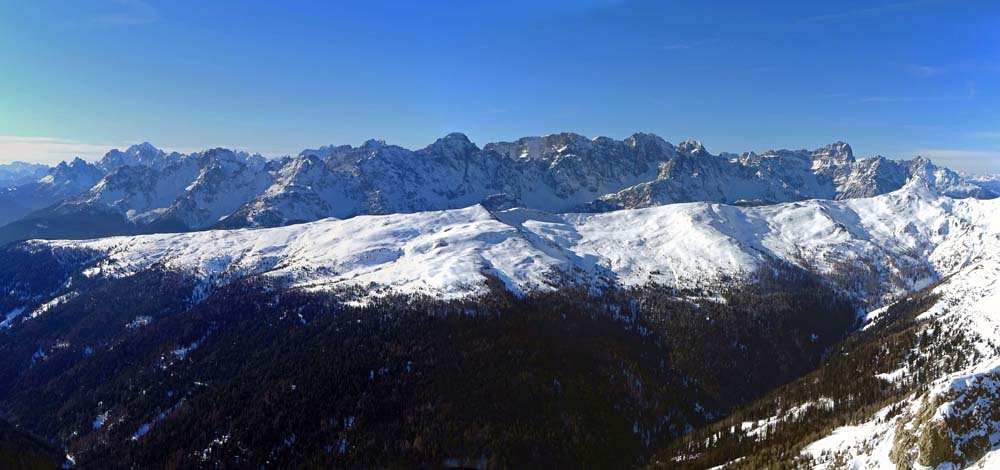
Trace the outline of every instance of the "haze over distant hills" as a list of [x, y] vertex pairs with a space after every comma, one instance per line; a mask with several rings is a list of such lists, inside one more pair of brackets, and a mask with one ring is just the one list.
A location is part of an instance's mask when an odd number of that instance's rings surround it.
[[406, 213], [466, 207], [478, 203], [490, 208], [524, 207], [552, 212], [595, 212], [697, 201], [755, 205], [819, 198], [844, 199], [884, 194], [900, 188], [916, 177], [926, 178], [941, 194], [957, 197], [989, 198], [998, 195], [990, 185], [976, 185], [956, 173], [922, 158], [902, 162], [881, 157], [856, 160], [849, 145], [839, 142], [814, 150], [712, 155], [700, 142], [687, 141], [674, 145], [653, 134], [636, 134], [622, 141], [603, 137], [592, 139], [568, 133], [486, 144], [481, 149], [462, 134], [453, 133], [416, 152], [373, 139], [358, 147], [344, 145], [305, 150], [297, 156], [269, 160], [257, 155], [217, 148], [191, 154], [167, 153], [147, 143], [109, 152], [94, 164], [78, 159], [52, 167], [40, 178], [41, 167], [1, 169], [0, 175], [20, 175], [0, 195], [0, 240], [35, 238], [76, 238], [123, 234], [247, 227], [273, 227], [331, 217], [346, 218], [368, 214]]
[[16, 161], [10, 163], [0, 164], [0, 188], [6, 188], [18, 186], [34, 181], [44, 176], [49, 170], [48, 165]]

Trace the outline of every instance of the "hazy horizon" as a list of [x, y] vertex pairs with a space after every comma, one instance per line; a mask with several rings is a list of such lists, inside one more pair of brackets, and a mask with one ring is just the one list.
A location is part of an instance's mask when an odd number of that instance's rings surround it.
[[[105, 148], [99, 145], [93, 145], [88, 151], [67, 153], [59, 146], [67, 146], [71, 148], [74, 144], [70, 142], [55, 142], [51, 144], [57, 147], [53, 150], [51, 159], [28, 160], [16, 158], [6, 159], [0, 153], [0, 165], [12, 163], [26, 163], [43, 164], [52, 166], [78, 158], [92, 162], [98, 162], [109, 150], [124, 150], [133, 145], [147, 143], [167, 153], [174, 152], [185, 154], [200, 152], [214, 148], [221, 148], [261, 155], [269, 159], [294, 156], [307, 149], [316, 149], [323, 146], [351, 145], [357, 147], [361, 146], [365, 142], [335, 142], [303, 147], [297, 151], [285, 152], [261, 152], [238, 146], [212, 145], [202, 148], [163, 147], [154, 142], [142, 141], [109, 146]], [[862, 153], [852, 146], [856, 160], [881, 157], [897, 160], [907, 160], [918, 157], [924, 157], [951, 169], [972, 175], [990, 175], [1000, 172], [1000, 164], [995, 170], [967, 171], [941, 162], [951, 160], [946, 157], [936, 157], [921, 154], [900, 156]], [[716, 150], [708, 143], [700, 141], [711, 154], [729, 153], [738, 154], [748, 151], [759, 153], [775, 150], [814, 150], [833, 143], [829, 142], [809, 147], [791, 149], [787, 148], [728, 150]], [[381, 137], [374, 137], [365, 141], [375, 139], [383, 140], [389, 145], [396, 145], [413, 150], [421, 149], [433, 143], [434, 139], [423, 145], [412, 147], [403, 146]], [[513, 141], [527, 136], [519, 136], [497, 141], [479, 142], [467, 135], [472, 142], [480, 148], [489, 143], [504, 141]], [[628, 136], [616, 137], [600, 135], [594, 136], [583, 136], [593, 139], [599, 137], [611, 137], [617, 140], [623, 140], [632, 134]], [[664, 139], [675, 145], [685, 140], [699, 140], [697, 139], [686, 139], [678, 140]], [[0, 136], [0, 151], [4, 150], [5, 136]]]

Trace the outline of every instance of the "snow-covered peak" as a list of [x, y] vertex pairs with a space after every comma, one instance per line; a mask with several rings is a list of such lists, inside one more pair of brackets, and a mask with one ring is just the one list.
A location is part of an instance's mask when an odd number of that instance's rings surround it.
[[110, 151], [98, 162], [98, 166], [109, 172], [124, 166], [140, 166], [160, 169], [175, 163], [184, 156], [175, 152], [168, 154], [147, 142], [142, 143], [133, 145], [123, 151], [116, 149]]
[[471, 154], [479, 151], [478, 147], [470, 141], [466, 135], [456, 132], [439, 139], [417, 153], [433, 157], [456, 158], [463, 158]]
[[957, 173], [947, 168], [934, 165], [930, 159], [918, 157], [908, 163], [911, 178], [922, 180], [943, 194], [955, 197], [970, 197], [987, 198], [997, 196], [987, 189], [970, 182]]
[[497, 153], [505, 157], [516, 160], [540, 160], [551, 161], [563, 155], [576, 154], [586, 154], [595, 146], [595, 141], [579, 134], [569, 132], [540, 136], [524, 137], [512, 142], [497, 142], [484, 145], [484, 150]]
[[850, 145], [842, 141], [838, 141], [811, 152], [811, 156], [816, 163], [816, 166], [825, 168], [833, 166], [841, 166], [851, 164], [855, 162], [853, 151]]
[[5, 164], [0, 164], [0, 188], [6, 188], [18, 186], [35, 181], [46, 175], [50, 168], [46, 165], [16, 161]]
[[158, 153], [163, 152], [157, 148], [147, 141], [138, 144], [134, 144], [127, 149], [125, 153], [130, 154], [153, 153]]
[[[72, 186], [72, 190], [49, 192], [27, 206], [35, 209], [60, 203], [77, 211], [114, 209], [136, 223], [151, 224], [168, 216], [189, 222], [155, 226], [172, 229], [215, 227], [275, 226], [330, 217], [344, 218], [364, 214], [404, 213], [459, 208], [486, 202], [491, 207], [523, 206], [553, 212], [578, 211], [597, 212], [695, 201], [757, 205], [818, 198], [843, 199], [874, 196], [900, 189], [913, 178], [926, 179], [941, 194], [958, 197], [990, 197], [991, 192], [925, 160], [902, 162], [880, 158], [855, 161], [850, 146], [840, 141], [816, 150], [783, 150], [737, 155], [711, 155], [700, 141], [688, 140], [675, 146], [655, 134], [637, 133], [622, 140], [567, 132], [488, 144], [480, 148], [461, 133], [451, 133], [416, 151], [370, 139], [361, 146], [327, 146], [301, 152], [299, 158], [271, 159], [218, 147], [189, 155], [167, 154], [147, 143], [109, 152], [94, 173]], [[82, 161], [52, 169], [58, 173], [74, 173], [69, 167], [86, 167]], [[14, 200], [29, 192], [8, 192], [5, 203], [22, 204]], [[44, 177], [41, 185], [50, 185], [61, 177]], [[93, 187], [102, 176], [120, 173]], [[227, 180], [242, 181], [243, 186], [231, 186]]]
[[351, 145], [328, 145], [326, 146], [322, 146], [317, 149], [306, 149], [300, 152], [299, 156], [312, 155], [321, 158], [326, 158], [338, 152], [344, 152], [352, 149]]
[[925, 199], [929, 199], [938, 197], [943, 194], [935, 184], [934, 179], [923, 173], [916, 173], [907, 181], [899, 191], [902, 194], [906, 194]]
[[78, 157], [67, 163], [65, 160], [49, 170], [48, 174], [39, 180], [39, 183], [47, 185], [64, 185], [68, 184], [77, 185], [92, 185], [101, 178], [101, 170], [94, 165]]
[[363, 143], [361, 148], [373, 150], [382, 148], [387, 146], [386, 140], [382, 139], [369, 139]]
[[1000, 182], [1000, 173], [994, 174], [990, 173], [976, 174], [967, 174], [962, 174], [963, 177], [971, 181], [978, 182]]
[[459, 132], [453, 132], [448, 134], [444, 137], [438, 140], [451, 141], [455, 141], [460, 142], [471, 143], [470, 139], [463, 133]]
[[682, 153], [697, 157], [704, 156], [709, 156], [711, 155], [705, 148], [701, 142], [696, 140], [686, 140], [677, 145], [677, 150]]
[[978, 175], [962, 175], [968, 182], [977, 186], [983, 189], [991, 195], [994, 195], [1000, 197], [1000, 174], [982, 174]]
[[627, 145], [633, 148], [645, 150], [647, 152], [660, 152], [666, 154], [671, 154], [676, 150], [674, 146], [656, 134], [648, 133], [636, 133], [625, 140]]

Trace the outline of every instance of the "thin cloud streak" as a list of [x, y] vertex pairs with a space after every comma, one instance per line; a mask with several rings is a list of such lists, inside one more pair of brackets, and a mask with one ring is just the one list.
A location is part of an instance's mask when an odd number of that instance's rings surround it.
[[908, 67], [910, 73], [916, 77], [927, 78], [936, 76], [944, 74], [947, 70], [943, 67], [935, 66], [926, 66], [928, 65], [920, 66], [915, 65]]
[[120, 6], [120, 11], [113, 13], [98, 16], [93, 20], [97, 25], [112, 26], [142, 25], [153, 23], [159, 19], [159, 15], [155, 8], [144, 0], [114, 0], [114, 2]]
[[52, 137], [26, 136], [0, 136], [0, 162], [23, 161], [52, 164], [78, 157], [88, 160], [98, 159], [110, 149], [122, 146], [114, 144], [90, 144], [67, 139]]
[[852, 93], [841, 92], [843, 93], [830, 93], [821, 95], [817, 95], [816, 98], [823, 99], [844, 98], [848, 98], [854, 96]]
[[935, 164], [955, 170], [972, 174], [988, 174], [1000, 173], [1000, 150], [990, 150], [986, 149], [972, 150], [950, 149], [921, 149], [906, 153], [910, 157], [921, 156], [933, 160]]
[[664, 45], [659, 47], [660, 50], [669, 51], [687, 50], [701, 47], [707, 45], [719, 42], [720, 41], [719, 37], [707, 40], [699, 41], [688, 43], [683, 43]]
[[935, 0], [917, 0], [919, 1], [897, 2], [880, 6], [837, 12], [800, 18], [796, 20], [797, 23], [803, 24], [840, 21], [860, 17], [867, 17], [903, 11], [921, 6], [938, 2]]
[[[56, 164], [62, 161], [69, 161], [78, 157], [85, 160], [98, 160], [112, 149], [125, 149], [139, 141], [95, 144], [54, 137], [34, 136], [0, 136], [0, 163], [6, 163], [14, 161], [21, 161], [50, 164]], [[297, 155], [299, 151], [286, 148], [275, 148], [258, 151], [242, 148], [242, 146], [208, 145], [202, 147], [180, 146], [156, 146], [166, 152], [178, 152], [184, 154], [195, 153], [218, 147], [251, 153], [258, 153], [269, 158], [276, 158], [288, 155]]]
[[945, 149], [924, 149], [913, 152], [914, 154], [930, 158], [966, 159], [985, 159], [1000, 158], [1000, 151], [996, 150], [967, 150]]
[[861, 102], [901, 103], [914, 102], [941, 102], [946, 101], [973, 100], [977, 95], [977, 89], [973, 81], [966, 81], [966, 95], [925, 96], [873, 96], [862, 98]]
[[871, 103], [901, 103], [924, 102], [958, 101], [965, 97], [954, 96], [918, 97], [914, 96], [910, 97], [896, 97], [874, 96], [872, 97], [866, 97], [861, 99], [862, 102]]
[[972, 132], [967, 132], [965, 135], [966, 137], [978, 139], [1000, 139], [1000, 131], [974, 131]]

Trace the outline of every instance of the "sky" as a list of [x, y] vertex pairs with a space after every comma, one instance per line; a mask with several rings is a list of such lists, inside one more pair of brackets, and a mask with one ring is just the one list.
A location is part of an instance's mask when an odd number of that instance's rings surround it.
[[277, 156], [329, 144], [359, 144], [373, 137], [410, 148], [422, 148], [448, 132], [463, 132], [478, 144], [567, 131], [621, 139], [637, 132], [653, 132], [672, 142], [699, 139], [712, 153], [783, 148], [817, 148], [840, 139], [850, 143], [859, 157], [879, 154], [900, 159], [921, 155], [961, 171], [1000, 173], [1000, 2], [990, 0], [786, 1], [511, 0], [494, 2], [458, 1], [308, 1], [0, 0], [0, 162], [21, 160], [51, 163], [76, 156], [94, 160], [109, 149], [147, 140], [160, 148], [187, 152], [221, 146]]

